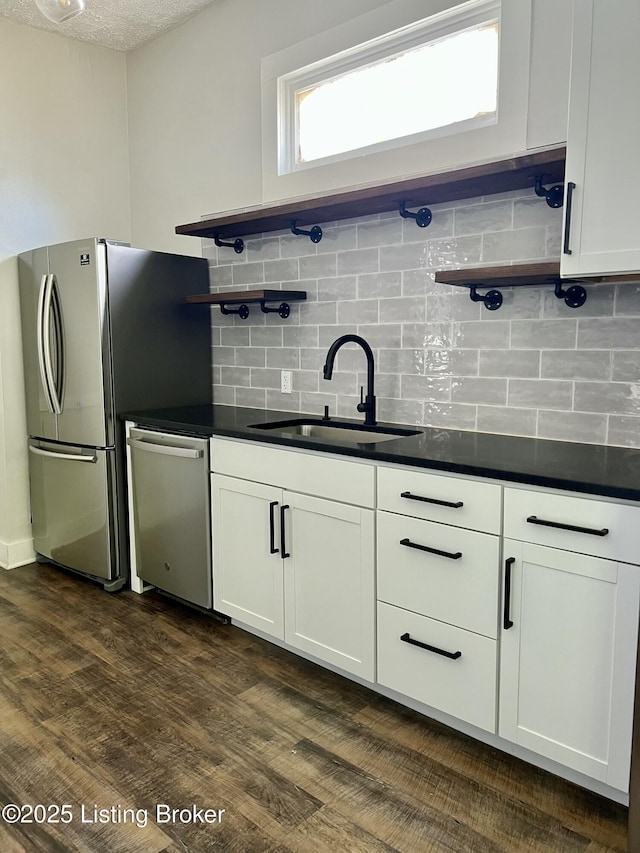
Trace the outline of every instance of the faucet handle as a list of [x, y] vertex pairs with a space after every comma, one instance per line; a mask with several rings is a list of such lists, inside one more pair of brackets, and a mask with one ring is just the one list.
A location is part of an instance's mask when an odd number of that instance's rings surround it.
[[327, 421], [330, 420], [329, 410], [329, 406], [325, 404], [324, 409], [324, 413], [323, 420]]
[[360, 387], [360, 403], [363, 404], [364, 404], [364, 389], [362, 385]]

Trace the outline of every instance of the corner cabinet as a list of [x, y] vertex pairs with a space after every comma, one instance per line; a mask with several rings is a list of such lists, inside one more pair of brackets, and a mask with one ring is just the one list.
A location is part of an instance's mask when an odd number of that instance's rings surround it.
[[561, 259], [561, 276], [576, 277], [640, 273], [640, 252], [638, 204], [640, 189], [640, 160], [637, 155], [637, 141], [640, 134], [640, 100], [637, 96], [637, 82], [640, 77], [640, 4], [635, 0], [576, 0], [574, 6], [573, 37], [565, 181], [564, 228], [564, 244]]
[[257, 445], [212, 440], [212, 467], [238, 475], [211, 474], [212, 497], [214, 573], [214, 597], [217, 609], [238, 621], [259, 630], [329, 664], [370, 681], [374, 681], [374, 468], [368, 465]]
[[630, 557], [635, 547], [630, 531], [636, 531], [640, 520], [638, 508], [582, 498], [505, 488], [505, 534], [504, 549], [504, 577], [500, 685], [499, 734], [503, 738], [622, 791], [628, 789], [640, 589], [640, 567], [619, 561]]

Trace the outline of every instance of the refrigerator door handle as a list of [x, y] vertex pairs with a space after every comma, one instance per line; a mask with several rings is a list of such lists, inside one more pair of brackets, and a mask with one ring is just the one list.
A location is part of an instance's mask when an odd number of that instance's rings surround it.
[[[51, 276], [48, 274], [43, 274], [41, 280], [38, 298], [37, 314], [36, 319], [37, 343], [37, 353], [41, 385], [45, 396], [48, 410], [52, 413], [56, 413], [52, 397], [47, 369], [45, 350], [45, 326], [48, 322], [45, 309], [46, 305], [46, 295], [48, 291]], [[48, 336], [48, 325], [47, 327], [47, 338]]]
[[203, 457], [203, 451], [198, 449], [157, 444], [147, 441], [130, 438], [127, 438], [127, 444], [131, 447], [139, 450], [171, 456], [186, 458], [198, 459]]
[[97, 455], [73, 454], [54, 452], [56, 451], [49, 451], [30, 445], [29, 448], [29, 452], [37, 455], [69, 461], [85, 462], [90, 463], [97, 463]]
[[[60, 338], [61, 324], [60, 307], [55, 275], [49, 274], [44, 296], [44, 305], [42, 317], [42, 347], [44, 358], [44, 365], [52, 407], [51, 411], [55, 414], [60, 414], [62, 410], [59, 394], [61, 386], [61, 342]], [[57, 369], [58, 377], [54, 376], [54, 371], [51, 356], [51, 345], [50, 332], [53, 307], [53, 314], [54, 326], [56, 337], [57, 357]]]

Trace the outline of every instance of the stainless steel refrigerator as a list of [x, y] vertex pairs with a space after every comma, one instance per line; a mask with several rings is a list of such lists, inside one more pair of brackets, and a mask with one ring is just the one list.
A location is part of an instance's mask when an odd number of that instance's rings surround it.
[[100, 581], [109, 592], [121, 588], [128, 579], [128, 559], [124, 425], [118, 415], [128, 411], [210, 403], [212, 398], [210, 315], [201, 306], [186, 304], [185, 296], [209, 291], [207, 262], [203, 259], [148, 251], [96, 238], [34, 249], [19, 256], [19, 267], [33, 536], [38, 561], [48, 561]]

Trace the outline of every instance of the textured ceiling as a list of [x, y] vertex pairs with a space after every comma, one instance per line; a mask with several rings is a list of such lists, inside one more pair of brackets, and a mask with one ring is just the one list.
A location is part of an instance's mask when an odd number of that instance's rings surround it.
[[0, 17], [8, 18], [16, 22], [59, 33], [78, 40], [95, 43], [121, 51], [128, 51], [152, 39], [218, 0], [86, 0], [86, 9], [79, 17], [60, 25], [48, 21], [38, 10], [34, 0], [0, 0]]

